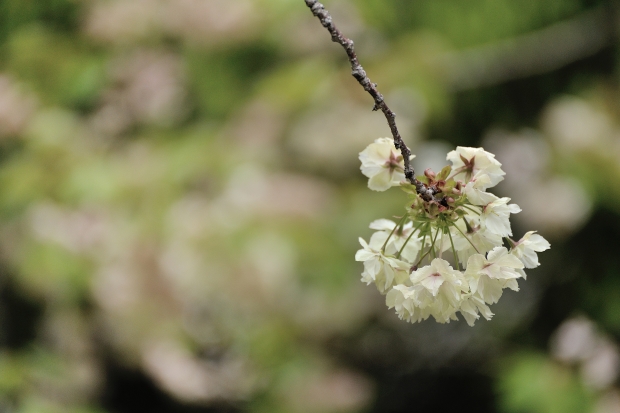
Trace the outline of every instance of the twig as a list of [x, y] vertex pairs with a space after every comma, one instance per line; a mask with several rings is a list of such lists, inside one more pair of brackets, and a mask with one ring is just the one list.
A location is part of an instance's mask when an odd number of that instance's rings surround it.
[[415, 186], [418, 194], [426, 201], [436, 200], [434, 196], [435, 192], [416, 179], [414, 170], [411, 166], [410, 161], [411, 152], [402, 139], [396, 125], [394, 112], [389, 109], [382, 95], [377, 89], [377, 85], [371, 82], [362, 66], [360, 65], [354, 50], [354, 42], [343, 35], [335, 26], [329, 13], [321, 3], [316, 0], [305, 0], [306, 5], [310, 8], [313, 14], [319, 19], [321, 23], [330, 33], [333, 41], [341, 45], [346, 51], [352, 70], [352, 75], [373, 98], [374, 102], [373, 111], [380, 110], [384, 113], [392, 134], [395, 148], [400, 150], [403, 157], [404, 165], [404, 173], [408, 181]]

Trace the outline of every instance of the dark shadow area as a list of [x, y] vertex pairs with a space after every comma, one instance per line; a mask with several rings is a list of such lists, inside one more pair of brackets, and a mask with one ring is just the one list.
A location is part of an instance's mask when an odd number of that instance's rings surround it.
[[138, 412], [161, 413], [233, 413], [242, 412], [239, 408], [221, 403], [210, 406], [203, 406], [184, 404], [166, 394], [153, 383], [148, 377], [138, 370], [123, 367], [108, 360], [106, 372], [106, 384], [101, 397], [101, 406], [111, 413], [133, 413]]
[[41, 302], [37, 302], [23, 294], [15, 285], [6, 270], [0, 268], [0, 347], [17, 350], [26, 346], [35, 340], [37, 332], [38, 323], [43, 313], [43, 306]]
[[497, 85], [455, 93], [451, 118], [447, 121], [440, 119], [429, 122], [428, 131], [430, 139], [448, 140], [452, 145], [469, 146], [477, 146], [490, 125], [500, 125], [506, 128], [519, 129], [525, 127], [537, 127], [542, 110], [550, 101], [564, 94], [572, 94], [580, 90], [591, 81], [593, 75], [613, 79], [616, 61], [616, 50], [612, 47], [607, 47], [596, 54], [565, 66], [557, 70], [536, 76], [513, 80]]
[[422, 370], [409, 375], [386, 377], [379, 382], [376, 401], [369, 411], [375, 413], [432, 412], [447, 412], [464, 410], [481, 413], [495, 412], [495, 395], [493, 389], [493, 383], [491, 378], [469, 370], [451, 369], [441, 369], [439, 370]]

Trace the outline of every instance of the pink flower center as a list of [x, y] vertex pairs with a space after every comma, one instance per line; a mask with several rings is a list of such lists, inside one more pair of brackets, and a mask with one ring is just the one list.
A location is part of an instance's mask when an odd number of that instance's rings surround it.
[[386, 161], [386, 166], [390, 169], [390, 173], [397, 169], [403, 169], [400, 165], [400, 161], [403, 159], [401, 154], [397, 154], [393, 151], [390, 152], [390, 157], [388, 161]]

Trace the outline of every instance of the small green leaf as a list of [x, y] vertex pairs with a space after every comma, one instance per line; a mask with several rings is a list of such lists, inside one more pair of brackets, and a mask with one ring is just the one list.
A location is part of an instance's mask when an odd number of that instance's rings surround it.
[[448, 165], [443, 168], [442, 169], [436, 177], [436, 180], [446, 180], [450, 174], [452, 169], [451, 166]]

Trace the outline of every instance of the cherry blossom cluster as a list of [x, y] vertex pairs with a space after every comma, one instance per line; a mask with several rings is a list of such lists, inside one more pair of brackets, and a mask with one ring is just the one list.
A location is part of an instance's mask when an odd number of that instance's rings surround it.
[[355, 259], [364, 263], [362, 281], [375, 284], [381, 294], [385, 295], [388, 308], [394, 308], [400, 318], [413, 323], [424, 320], [431, 316], [438, 322], [446, 323], [457, 319], [458, 311], [472, 327], [481, 314], [488, 321], [493, 315], [488, 305], [498, 302], [505, 287], [518, 291], [518, 278], [527, 278], [524, 269], [539, 266], [537, 253], [549, 249], [549, 242], [533, 231], [528, 231], [520, 240], [513, 241], [509, 215], [522, 211], [516, 204], [510, 204], [510, 198], [500, 198], [486, 191], [504, 179], [505, 174], [495, 156], [481, 148], [459, 147], [448, 153], [447, 160], [452, 163], [436, 173], [429, 169], [417, 178], [432, 197], [424, 199], [414, 185], [405, 180], [403, 157], [394, 147], [392, 138], [379, 138], [359, 154], [362, 173], [369, 178], [368, 185], [371, 190], [384, 191], [393, 186], [399, 186], [410, 196], [403, 215], [395, 221], [380, 219], [371, 223], [369, 227], [375, 231], [368, 242], [360, 238], [362, 249], [357, 251]]

